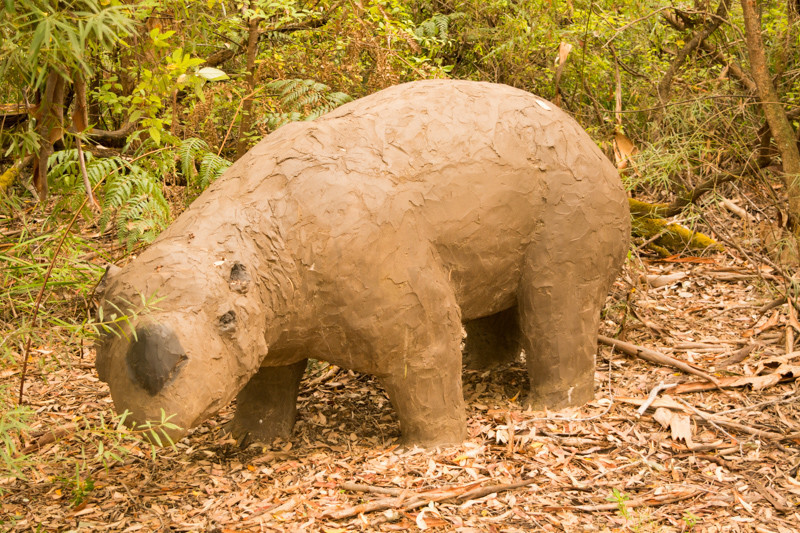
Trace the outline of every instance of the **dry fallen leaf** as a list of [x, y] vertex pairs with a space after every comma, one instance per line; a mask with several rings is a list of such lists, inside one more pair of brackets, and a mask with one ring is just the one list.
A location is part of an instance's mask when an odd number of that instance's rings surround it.
[[615, 161], [617, 168], [621, 170], [627, 168], [631, 161], [631, 157], [637, 153], [638, 153], [638, 149], [627, 136], [620, 132], [616, 132], [613, 143]]
[[658, 407], [654, 414], [654, 419], [660, 423], [665, 429], [670, 427], [672, 439], [676, 441], [683, 440], [689, 448], [693, 448], [691, 424], [690, 418], [687, 414], [678, 413], [662, 407]]
[[646, 275], [645, 278], [647, 282], [651, 287], [656, 288], [671, 285], [683, 279], [689, 275], [685, 272], [676, 272], [676, 273], [661, 275]]

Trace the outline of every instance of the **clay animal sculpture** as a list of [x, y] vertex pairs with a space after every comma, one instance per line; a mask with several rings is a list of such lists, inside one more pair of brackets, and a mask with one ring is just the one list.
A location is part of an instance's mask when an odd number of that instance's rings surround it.
[[463, 324], [478, 340], [471, 349], [489, 352], [525, 349], [530, 379], [530, 404], [551, 409], [581, 405], [593, 398], [594, 355], [601, 307], [624, 259], [629, 241], [629, 206], [616, 169], [574, 120], [550, 103], [527, 92], [502, 85], [465, 81], [429, 80], [395, 86], [343, 106], [314, 121], [287, 124], [265, 138], [224, 173], [151, 246], [118, 273], [110, 274], [104, 296], [106, 315], [154, 295], [160, 299], [151, 313], [135, 316], [126, 335], [106, 335], [97, 349], [97, 372], [109, 385], [117, 411], [128, 410], [134, 423], [160, 419], [162, 410], [184, 430], [171, 432], [176, 439], [237, 397], [232, 430], [261, 440], [290, 435], [295, 420], [297, 390], [309, 357], [379, 377], [397, 413], [404, 442], [428, 446], [462, 441], [466, 436], [465, 406], [461, 388]]

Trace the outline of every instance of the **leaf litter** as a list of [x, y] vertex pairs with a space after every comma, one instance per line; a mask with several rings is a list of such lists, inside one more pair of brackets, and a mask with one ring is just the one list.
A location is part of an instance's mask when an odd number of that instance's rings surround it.
[[[33, 462], [22, 478], [0, 474], [2, 528], [9, 531], [318, 531], [323, 532], [416, 530], [474, 532], [559, 531], [615, 531], [792, 532], [800, 525], [800, 417], [797, 380], [800, 369], [800, 352], [794, 349], [795, 332], [800, 333], [795, 309], [777, 294], [785, 281], [781, 272], [730, 251], [709, 258], [675, 257], [665, 261], [635, 256], [616, 284], [605, 309], [601, 334], [667, 355], [715, 377], [716, 384], [672, 368], [634, 358], [605, 345], [598, 347], [595, 400], [582, 408], [553, 412], [532, 412], [523, 407], [528, 378], [522, 361], [486, 371], [465, 370], [463, 388], [467, 404], [469, 438], [461, 445], [428, 450], [398, 446], [399, 427], [387, 396], [373, 378], [317, 362], [309, 367], [299, 398], [298, 421], [291, 439], [242, 447], [222, 430], [234, 411], [231, 405], [175, 445], [155, 451], [136, 439], [121, 441], [125, 454], [104, 466], [96, 453], [113, 415], [110, 393], [93, 371], [93, 350], [56, 345], [35, 346], [39, 354], [59, 362], [31, 375], [25, 395], [34, 412], [33, 430], [20, 445]], [[0, 386], [18, 387], [18, 372], [2, 371]]]

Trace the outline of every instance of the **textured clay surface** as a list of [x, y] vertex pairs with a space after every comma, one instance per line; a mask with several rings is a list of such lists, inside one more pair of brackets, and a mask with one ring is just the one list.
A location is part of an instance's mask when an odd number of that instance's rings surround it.
[[156, 294], [158, 310], [137, 318], [135, 336], [107, 336], [98, 348], [97, 367], [102, 380], [108, 381], [117, 410], [130, 410], [134, 421], [160, 420], [162, 408], [182, 428], [194, 427], [239, 395], [233, 430], [262, 439], [289, 435], [294, 422], [297, 388], [309, 356], [379, 377], [397, 411], [405, 442], [427, 445], [458, 442], [467, 435], [461, 382], [463, 326], [474, 338], [466, 344], [482, 362], [523, 349], [527, 355], [533, 407], [555, 408], [582, 404], [593, 397], [594, 359], [600, 308], [625, 256], [629, 235], [628, 202], [615, 169], [575, 121], [549, 102], [508, 86], [463, 81], [429, 80], [396, 86], [343, 106], [315, 121], [288, 124], [264, 139], [214, 183], [138, 258], [107, 280], [105, 312]]

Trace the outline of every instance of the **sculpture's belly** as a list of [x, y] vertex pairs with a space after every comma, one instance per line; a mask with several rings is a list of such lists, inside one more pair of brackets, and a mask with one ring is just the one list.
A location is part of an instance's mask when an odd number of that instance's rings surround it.
[[430, 240], [440, 257], [462, 311], [463, 320], [469, 320], [496, 313], [513, 305], [526, 249], [535, 239], [536, 232], [542, 223], [542, 191], [545, 187], [544, 177], [534, 170], [505, 174], [498, 168], [496, 174], [485, 176], [465, 186], [456, 186], [451, 195], [428, 201], [420, 209], [419, 216], [425, 220], [430, 232]]

